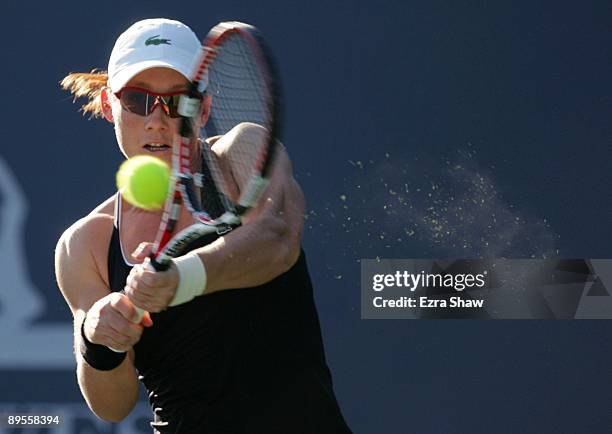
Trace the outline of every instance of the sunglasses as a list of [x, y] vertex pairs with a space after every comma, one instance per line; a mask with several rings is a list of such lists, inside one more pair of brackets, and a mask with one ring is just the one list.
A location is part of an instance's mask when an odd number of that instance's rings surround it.
[[185, 95], [186, 91], [179, 91], [171, 93], [156, 93], [146, 89], [137, 87], [126, 87], [114, 94], [120, 101], [123, 108], [132, 113], [145, 117], [152, 113], [159, 104], [165, 113], [172, 118], [179, 118], [178, 108], [181, 95]]

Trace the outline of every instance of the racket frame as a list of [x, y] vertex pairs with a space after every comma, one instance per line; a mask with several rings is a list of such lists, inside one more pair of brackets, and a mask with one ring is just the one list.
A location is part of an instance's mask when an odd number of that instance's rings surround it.
[[[187, 94], [182, 96], [179, 103], [180, 127], [173, 146], [173, 174], [159, 229], [150, 259], [151, 264], [156, 271], [163, 271], [169, 268], [172, 258], [184, 253], [184, 249], [187, 245], [206, 234], [215, 233], [223, 234], [240, 225], [242, 217], [257, 204], [268, 184], [267, 180], [275, 154], [276, 140], [280, 133], [280, 85], [271, 53], [265, 42], [254, 27], [247, 24], [233, 21], [220, 23], [211, 29], [204, 42]], [[199, 132], [193, 131], [197, 116], [201, 116], [201, 108], [205, 101], [202, 95], [208, 83], [208, 71], [227, 39], [237, 34], [249, 43], [252, 52], [256, 57], [260, 75], [266, 82], [268, 98], [266, 99], [270, 122], [263, 145], [246, 188], [235, 205], [227, 206], [230, 201], [224, 201], [226, 212], [214, 220], [201, 206], [197, 198], [196, 177], [201, 175], [192, 173], [192, 149], [202, 146], [201, 152], [212, 152], [205, 142], [198, 144]], [[172, 236], [180, 216], [183, 203], [193, 216], [195, 223]], [[205, 158], [201, 158], [202, 172], [210, 171]]]

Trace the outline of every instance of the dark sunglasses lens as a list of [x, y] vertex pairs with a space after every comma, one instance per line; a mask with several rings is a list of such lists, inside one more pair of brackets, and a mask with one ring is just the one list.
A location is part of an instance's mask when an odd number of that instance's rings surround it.
[[125, 109], [133, 113], [143, 116], [147, 116], [148, 113], [147, 108], [147, 94], [142, 91], [131, 89], [126, 89], [121, 93], [121, 97], [120, 99], [122, 104]]

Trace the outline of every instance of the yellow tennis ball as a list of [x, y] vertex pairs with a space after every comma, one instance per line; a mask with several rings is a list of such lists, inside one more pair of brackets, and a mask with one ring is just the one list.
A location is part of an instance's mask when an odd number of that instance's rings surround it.
[[167, 195], [170, 182], [170, 168], [164, 161], [152, 156], [141, 155], [133, 157], [122, 163], [116, 177], [117, 186], [120, 190], [123, 198], [133, 205], [146, 210], [156, 210], [162, 208]]

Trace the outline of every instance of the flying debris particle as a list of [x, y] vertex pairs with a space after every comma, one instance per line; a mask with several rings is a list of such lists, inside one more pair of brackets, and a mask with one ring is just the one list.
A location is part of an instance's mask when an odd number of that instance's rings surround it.
[[363, 163], [360, 161], [356, 161], [348, 160], [350, 164], [354, 166], [354, 167], [358, 167], [359, 169], [363, 169]]
[[410, 229], [404, 228], [404, 231], [407, 235], [412, 237], [415, 233], [414, 230]]
[[342, 201], [346, 201], [346, 195], [343, 194], [339, 196]]
[[390, 154], [389, 153], [385, 153], [385, 157], [388, 158], [390, 158]]
[[338, 280], [342, 279], [342, 275], [338, 275], [334, 276], [336, 280]]

